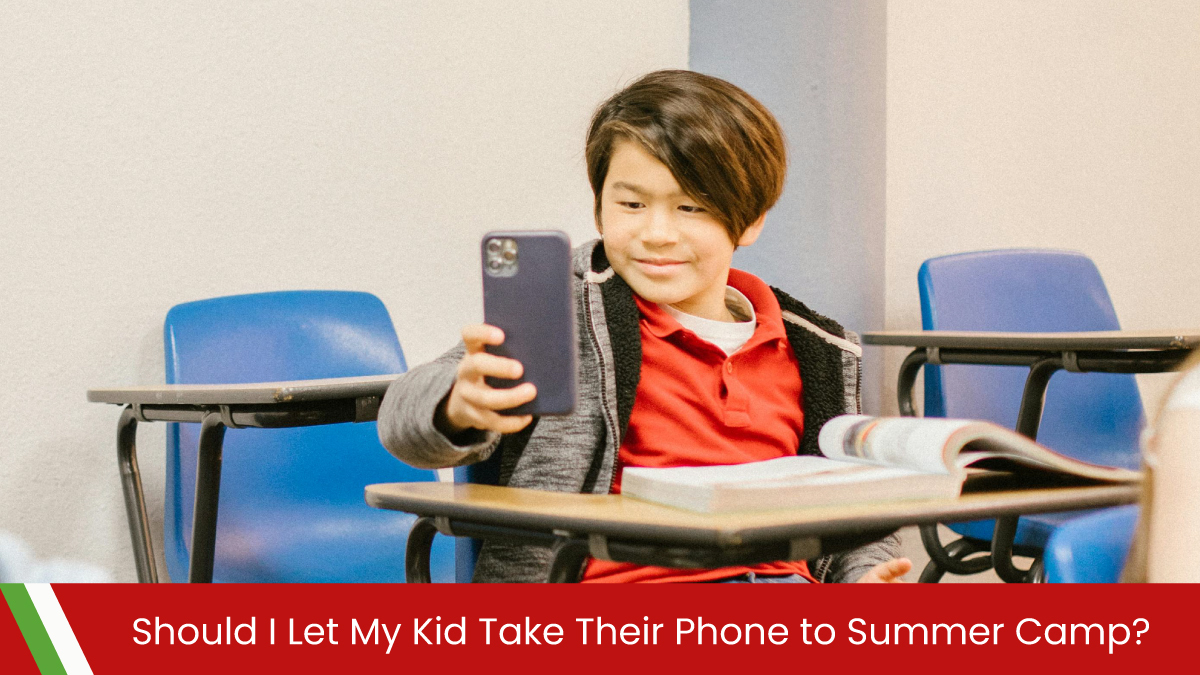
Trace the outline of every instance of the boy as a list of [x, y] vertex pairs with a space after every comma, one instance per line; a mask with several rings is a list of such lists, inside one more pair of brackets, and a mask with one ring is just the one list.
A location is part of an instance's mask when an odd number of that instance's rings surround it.
[[[391, 452], [412, 465], [431, 468], [470, 464], [501, 452], [501, 485], [581, 493], [620, 492], [621, 467], [732, 464], [802, 453], [815, 455], [818, 428], [834, 415], [857, 411], [860, 349], [853, 334], [749, 274], [729, 268], [735, 248], [754, 243], [783, 187], [786, 165], [783, 136], [773, 116], [757, 101], [727, 81], [687, 71], [660, 71], [644, 76], [605, 102], [594, 115], [587, 139], [586, 157], [600, 239], [577, 248], [574, 255], [576, 312], [579, 329], [579, 403], [575, 414], [563, 417], [504, 416], [497, 412], [529, 401], [537, 394], [532, 383], [505, 390], [487, 387], [484, 376], [519, 378], [522, 364], [483, 351], [504, 340], [501, 330], [485, 325], [467, 326], [460, 346], [399, 378], [385, 396], [379, 416], [380, 437]], [[583, 581], [895, 581], [910, 568], [907, 560], [895, 560], [895, 535], [876, 543], [818, 561], [811, 571], [804, 560], [713, 570], [680, 570], [590, 560]], [[535, 546], [487, 542], [476, 566], [476, 581], [544, 581], [549, 551]]]

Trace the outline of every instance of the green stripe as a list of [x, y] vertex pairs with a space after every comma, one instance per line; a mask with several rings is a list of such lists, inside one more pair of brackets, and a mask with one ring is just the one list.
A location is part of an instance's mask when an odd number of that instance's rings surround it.
[[66, 675], [65, 669], [24, 585], [17, 583], [1, 583], [0, 589], [18, 625], [39, 669], [43, 675]]

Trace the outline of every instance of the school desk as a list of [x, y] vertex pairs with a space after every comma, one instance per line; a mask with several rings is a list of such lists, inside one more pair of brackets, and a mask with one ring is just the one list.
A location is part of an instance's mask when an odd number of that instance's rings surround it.
[[157, 576], [136, 453], [136, 431], [138, 422], [159, 421], [201, 423], [196, 476], [196, 494], [188, 581], [210, 583], [212, 579], [221, 468], [221, 454], [225, 428], [249, 427], [278, 428], [375, 421], [383, 394], [398, 375], [373, 376], [270, 383], [209, 385], [164, 385], [88, 390], [88, 401], [125, 406], [117, 426], [117, 453], [139, 581], [157, 582]]
[[[891, 331], [867, 332], [862, 335], [863, 344], [885, 346], [902, 346], [914, 348], [903, 361], [898, 377], [897, 392], [900, 414], [914, 416], [913, 390], [917, 374], [923, 366], [957, 364], [1023, 366], [1029, 368], [1020, 404], [1015, 431], [1036, 440], [1048, 383], [1055, 372], [1159, 373], [1176, 370], [1194, 349], [1200, 346], [1200, 329], [1183, 331], [1103, 331], [1064, 333], [1027, 333], [940, 331]], [[991, 547], [991, 563], [1001, 579], [1012, 582], [1023, 581], [1031, 571], [1019, 570], [1012, 563], [1012, 550], [1018, 517], [1010, 516], [997, 519]], [[977, 571], [946, 555], [938, 542], [935, 523], [922, 527], [922, 538], [930, 555], [946, 570], [960, 573]]]
[[875, 540], [903, 526], [950, 521], [1133, 504], [1139, 498], [1138, 484], [1024, 487], [1014, 490], [1010, 474], [972, 475], [960, 497], [714, 514], [703, 514], [660, 505], [620, 495], [573, 494], [474, 484], [428, 483], [392, 483], [367, 486], [366, 502], [375, 507], [412, 513], [419, 516], [410, 533], [406, 553], [406, 577], [409, 582], [428, 582], [430, 548], [434, 534], [541, 544], [552, 550], [552, 560], [547, 582], [576, 582], [589, 555], [598, 559], [682, 568], [720, 567], [781, 560], [804, 560], [858, 546]]

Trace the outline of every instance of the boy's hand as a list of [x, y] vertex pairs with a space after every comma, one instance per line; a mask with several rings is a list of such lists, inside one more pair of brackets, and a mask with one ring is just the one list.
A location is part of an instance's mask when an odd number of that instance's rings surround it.
[[897, 558], [875, 566], [859, 579], [857, 583], [905, 583], [902, 576], [912, 569], [912, 562], [906, 558]]
[[462, 331], [462, 338], [466, 346], [466, 353], [459, 363], [456, 380], [444, 404], [444, 412], [436, 417], [435, 424], [448, 436], [454, 436], [470, 428], [495, 431], [504, 434], [516, 432], [526, 427], [532, 420], [532, 415], [513, 416], [500, 414], [494, 411], [507, 409], [532, 401], [536, 395], [536, 387], [531, 383], [525, 383], [510, 389], [500, 389], [489, 387], [483, 378], [487, 376], [509, 379], [520, 378], [524, 370], [521, 362], [484, 352], [485, 345], [501, 345], [504, 341], [504, 333], [498, 328], [484, 324], [466, 326]]

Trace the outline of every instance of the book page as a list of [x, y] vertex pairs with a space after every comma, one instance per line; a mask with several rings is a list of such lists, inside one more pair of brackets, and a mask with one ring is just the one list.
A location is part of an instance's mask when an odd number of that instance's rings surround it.
[[740, 482], [735, 484], [737, 488], [751, 490], [775, 487], [829, 485], [840, 485], [866, 483], [903, 477], [921, 475], [925, 473], [905, 468], [863, 465], [851, 466], [839, 462], [839, 467], [805, 475], [787, 475], [752, 481]]
[[668, 483], [683, 486], [710, 486], [762, 481], [793, 480], [816, 474], [847, 469], [846, 465], [823, 457], [811, 456], [791, 456], [735, 465], [658, 468], [629, 467], [624, 469], [622, 484], [627, 485], [631, 478], [650, 477], [660, 483]]
[[971, 421], [939, 418], [881, 418], [859, 415], [845, 415], [831, 419], [820, 431], [818, 445], [823, 454], [831, 459], [902, 467], [924, 472], [946, 474], [951, 472], [944, 458], [946, 445], [953, 434], [972, 423]]
[[1061, 455], [1014, 432], [987, 424], [957, 440], [965, 444], [955, 461], [956, 466], [965, 467], [988, 462], [991, 469], [1007, 470], [1034, 469], [1073, 475], [1084, 478], [1109, 482], [1135, 482], [1142, 479], [1141, 472], [1120, 468], [1093, 464]]

